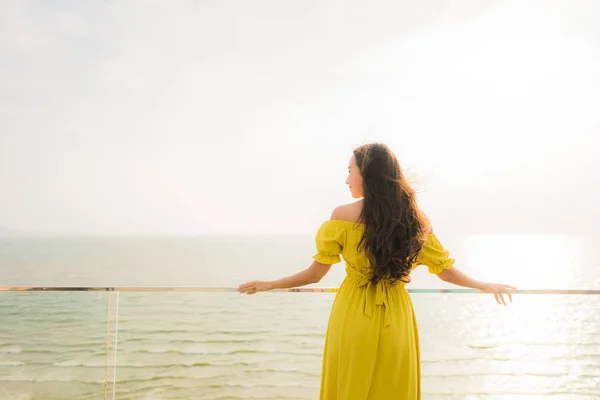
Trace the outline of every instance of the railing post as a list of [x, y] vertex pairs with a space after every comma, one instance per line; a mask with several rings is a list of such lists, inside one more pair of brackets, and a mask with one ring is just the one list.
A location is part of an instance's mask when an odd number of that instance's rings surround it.
[[107, 318], [106, 343], [105, 377], [104, 398], [106, 400], [114, 400], [116, 393], [117, 348], [118, 330], [119, 304], [119, 291], [110, 290], [108, 291]]

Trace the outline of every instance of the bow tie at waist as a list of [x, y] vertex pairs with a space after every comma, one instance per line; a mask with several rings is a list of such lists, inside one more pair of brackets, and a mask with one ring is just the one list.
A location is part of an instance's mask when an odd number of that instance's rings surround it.
[[[398, 282], [396, 285], [392, 286], [389, 281], [384, 279], [375, 284], [370, 281], [370, 276], [361, 272], [354, 268], [347, 266], [346, 269], [347, 276], [355, 281], [357, 287], [364, 288], [364, 313], [368, 318], [373, 318], [374, 312], [376, 306], [384, 306], [384, 326], [388, 326], [391, 325], [390, 312], [390, 303], [388, 298], [389, 290], [392, 288], [405, 286], [405, 282]], [[374, 291], [374, 303], [372, 292]]]

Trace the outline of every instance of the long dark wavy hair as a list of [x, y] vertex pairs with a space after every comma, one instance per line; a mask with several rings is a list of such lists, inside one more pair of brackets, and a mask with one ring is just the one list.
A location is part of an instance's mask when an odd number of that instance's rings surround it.
[[354, 150], [354, 156], [363, 180], [363, 189], [364, 197], [362, 211], [359, 220], [364, 224], [365, 228], [358, 247], [364, 250], [371, 263], [371, 282], [376, 283], [383, 279], [387, 279], [393, 283], [410, 281], [409, 275], [412, 268], [431, 228], [426, 216], [418, 209], [415, 192], [405, 178], [396, 156], [385, 144], [372, 143], [360, 146]]

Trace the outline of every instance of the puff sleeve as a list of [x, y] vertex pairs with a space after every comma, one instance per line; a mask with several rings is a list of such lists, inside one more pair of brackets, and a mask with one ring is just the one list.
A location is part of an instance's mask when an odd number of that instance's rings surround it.
[[434, 274], [440, 274], [443, 270], [452, 268], [454, 264], [455, 260], [449, 257], [449, 251], [444, 248], [434, 233], [429, 233], [425, 243], [419, 254], [419, 263], [428, 267], [429, 273]]
[[323, 223], [316, 234], [315, 241], [317, 252], [313, 257], [314, 260], [322, 264], [333, 264], [341, 262], [340, 254], [342, 253], [345, 242], [345, 230], [333, 221], [331, 220]]

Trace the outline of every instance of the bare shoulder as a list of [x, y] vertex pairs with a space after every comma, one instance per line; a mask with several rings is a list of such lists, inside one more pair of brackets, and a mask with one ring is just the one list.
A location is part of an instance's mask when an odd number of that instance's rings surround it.
[[355, 202], [338, 206], [333, 211], [330, 218], [332, 220], [341, 220], [353, 222], [358, 221], [363, 205], [363, 201], [362, 199]]
[[431, 221], [428, 217], [426, 213], [425, 213], [421, 210], [419, 210], [419, 213], [422, 218], [423, 218], [427, 225], [428, 234], [429, 233], [434, 233], [433, 231], [433, 227], [431, 223]]

